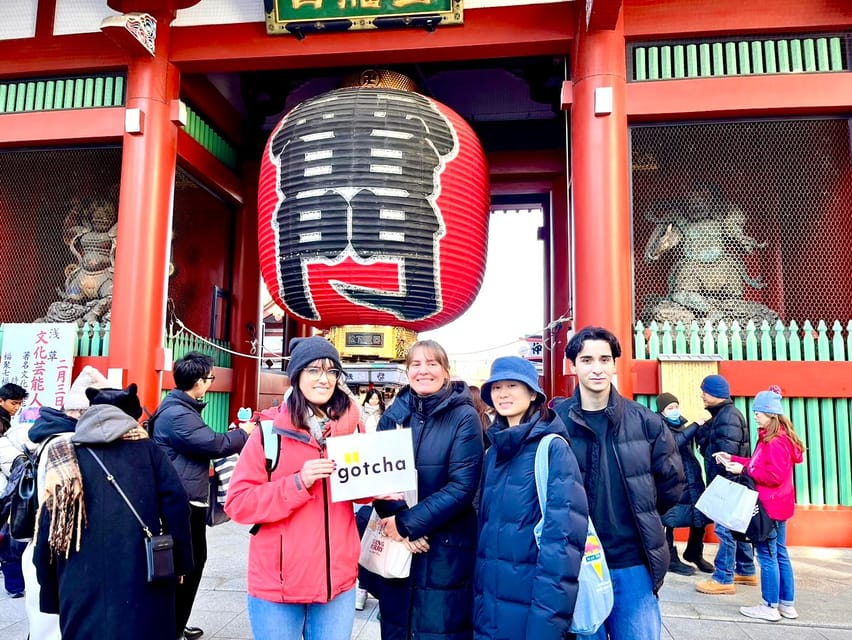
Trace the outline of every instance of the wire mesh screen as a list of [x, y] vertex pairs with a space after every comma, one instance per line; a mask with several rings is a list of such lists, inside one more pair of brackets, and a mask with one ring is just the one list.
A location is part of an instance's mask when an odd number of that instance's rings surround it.
[[111, 302], [113, 258], [117, 241], [116, 230], [121, 160], [121, 148], [112, 147], [39, 150], [5, 150], [0, 153], [0, 271], [3, 275], [7, 293], [0, 297], [0, 322], [31, 322], [41, 319], [52, 321], [108, 320]]
[[631, 128], [634, 262], [634, 318], [643, 321], [763, 321], [846, 320], [852, 318], [852, 162], [850, 158], [850, 120], [821, 119], [649, 126]]

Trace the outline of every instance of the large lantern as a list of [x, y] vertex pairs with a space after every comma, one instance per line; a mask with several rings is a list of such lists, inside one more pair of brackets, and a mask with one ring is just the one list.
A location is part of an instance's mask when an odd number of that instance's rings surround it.
[[458, 317], [470, 306], [480, 287], [484, 271], [489, 207], [488, 173], [481, 144], [465, 121], [446, 106], [413, 91], [370, 86], [337, 89], [298, 104], [281, 120], [269, 138], [262, 161], [258, 199], [260, 260], [263, 277], [274, 300], [290, 315], [313, 326], [390, 325], [416, 330], [436, 328]]

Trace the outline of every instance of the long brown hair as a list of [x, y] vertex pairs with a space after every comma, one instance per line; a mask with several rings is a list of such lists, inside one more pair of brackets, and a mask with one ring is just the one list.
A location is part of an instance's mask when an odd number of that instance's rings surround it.
[[783, 431], [794, 445], [798, 448], [800, 452], [804, 453], [806, 449], [796, 433], [792, 422], [784, 414], [766, 414], [769, 419], [769, 423], [765, 428], [761, 440], [767, 443], [780, 435]]

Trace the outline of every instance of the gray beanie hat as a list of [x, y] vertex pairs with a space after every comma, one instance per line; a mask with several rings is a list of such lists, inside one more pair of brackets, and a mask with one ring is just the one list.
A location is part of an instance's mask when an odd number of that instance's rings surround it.
[[299, 372], [312, 362], [319, 359], [331, 359], [336, 367], [342, 369], [339, 353], [329, 341], [319, 336], [304, 338], [293, 338], [290, 342], [290, 359], [287, 368], [287, 373], [291, 381], [295, 380]]

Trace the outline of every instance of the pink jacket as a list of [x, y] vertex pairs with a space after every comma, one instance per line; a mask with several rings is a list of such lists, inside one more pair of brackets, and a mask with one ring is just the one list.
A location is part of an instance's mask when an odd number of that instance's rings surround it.
[[[299, 475], [304, 461], [325, 456], [325, 450], [307, 431], [292, 426], [285, 405], [275, 419], [275, 432], [281, 435], [278, 465], [267, 479], [261, 429], [255, 429], [242, 452], [230, 483], [225, 510], [232, 519], [242, 524], [261, 524], [259, 531], [250, 538], [248, 562], [248, 593], [256, 598], [279, 603], [325, 603], [341, 593], [353, 588], [356, 580], [360, 547], [352, 503], [348, 501], [332, 503], [327, 480], [317, 482], [309, 489], [304, 488]], [[359, 409], [353, 402], [349, 410], [337, 421], [331, 423], [331, 437], [353, 433], [358, 425]]]
[[731, 455], [731, 459], [744, 465], [746, 473], [754, 480], [761, 502], [771, 518], [777, 521], [785, 521], [793, 516], [795, 508], [795, 491], [793, 481], [793, 466], [803, 461], [802, 451], [789, 439], [783, 430], [769, 442], [765, 442], [763, 429], [758, 430], [759, 439], [753, 455], [749, 458]]

